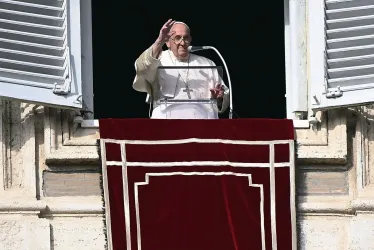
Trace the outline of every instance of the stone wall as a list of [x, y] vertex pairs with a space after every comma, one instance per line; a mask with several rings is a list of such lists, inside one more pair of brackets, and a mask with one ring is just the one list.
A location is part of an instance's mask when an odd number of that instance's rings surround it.
[[[0, 104], [0, 141], [1, 149], [0, 160], [1, 164], [0, 179], [0, 249], [4, 250], [13, 249], [32, 250], [105, 249], [106, 241], [104, 226], [103, 202], [101, 194], [100, 181], [100, 163], [97, 151], [97, 131], [85, 130], [82, 135], [75, 124], [71, 123], [74, 114], [40, 106], [2, 100]], [[77, 137], [79, 142], [74, 141]]]
[[65, 166], [61, 167], [49, 167], [49, 170], [43, 172], [43, 192], [44, 196], [49, 197], [76, 196], [102, 196], [101, 179], [101, 174], [99, 170], [101, 166], [85, 166], [81, 168], [77, 168], [73, 166]]
[[[16, 102], [0, 101], [1, 178], [0, 203], [0, 249], [46, 249], [50, 250], [69, 249], [105, 249], [106, 243], [104, 215], [100, 173], [101, 169], [98, 147], [98, 128], [83, 128], [73, 122], [75, 113]], [[369, 106], [356, 109], [346, 109], [331, 111], [318, 115], [319, 123], [309, 128], [295, 130], [297, 140], [296, 147], [297, 155], [296, 178], [299, 249], [337, 250], [352, 249], [374, 249], [374, 223], [373, 161], [373, 111]]]

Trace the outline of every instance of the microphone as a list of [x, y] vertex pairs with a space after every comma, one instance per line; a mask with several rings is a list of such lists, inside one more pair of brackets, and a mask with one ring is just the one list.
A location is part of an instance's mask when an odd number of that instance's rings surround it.
[[227, 75], [229, 87], [230, 93], [229, 92], [230, 97], [229, 110], [229, 119], [232, 119], [233, 111], [232, 96], [232, 92], [231, 81], [228, 69], [225, 61], [222, 56], [216, 48], [211, 46], [189, 46], [188, 49], [189, 52], [199, 51], [202, 50], [211, 49], [215, 51], [218, 55], [222, 61], [224, 65]]
[[209, 46], [189, 46], [188, 49], [189, 52], [193, 52], [207, 49], [211, 49], [211, 47]]

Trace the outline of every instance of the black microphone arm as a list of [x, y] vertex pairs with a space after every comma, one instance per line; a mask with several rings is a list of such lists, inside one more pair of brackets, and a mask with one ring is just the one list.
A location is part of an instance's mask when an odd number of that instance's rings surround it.
[[223, 63], [227, 74], [229, 87], [229, 91], [230, 101], [229, 106], [230, 104], [229, 111], [229, 119], [232, 119], [233, 113], [232, 94], [232, 90], [231, 81], [229, 73], [225, 60], [216, 48], [211, 46], [189, 46], [188, 48], [189, 52], [193, 52], [201, 50], [211, 49], [215, 51], [218, 55]]

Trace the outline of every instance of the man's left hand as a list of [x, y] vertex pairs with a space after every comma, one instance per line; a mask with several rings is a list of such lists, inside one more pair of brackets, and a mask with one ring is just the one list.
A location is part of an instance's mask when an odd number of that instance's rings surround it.
[[221, 84], [217, 84], [215, 88], [210, 89], [211, 93], [211, 97], [214, 99], [222, 99], [224, 95], [224, 86]]

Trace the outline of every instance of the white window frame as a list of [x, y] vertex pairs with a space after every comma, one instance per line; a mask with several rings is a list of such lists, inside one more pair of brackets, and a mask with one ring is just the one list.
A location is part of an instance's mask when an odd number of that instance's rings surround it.
[[74, 39], [71, 43], [80, 43], [81, 49], [81, 55], [79, 55], [81, 59], [81, 66], [82, 88], [82, 106], [83, 106], [81, 110], [82, 116], [77, 116], [76, 123], [81, 123], [82, 127], [85, 127], [87, 123], [93, 123], [97, 120], [93, 120], [94, 116], [93, 87], [93, 62], [92, 39], [92, 0], [80, 0], [80, 30], [81, 30], [79, 39]]
[[299, 25], [306, 22], [306, 0], [284, 0], [284, 32], [285, 58], [286, 96], [287, 118], [293, 120], [294, 128], [306, 129], [310, 127], [310, 115], [312, 114], [309, 107], [307, 72], [307, 40], [306, 25]]
[[94, 97], [93, 88], [93, 62], [92, 39], [92, 0], [81, 0], [81, 38], [82, 68], [82, 86], [83, 114], [84, 112], [83, 119], [86, 120], [92, 120], [94, 116], [94, 108], [93, 95]]
[[[374, 86], [368, 84], [365, 86], [350, 86], [341, 88], [343, 95], [337, 98], [326, 98], [326, 91], [324, 86], [325, 82], [325, 58], [324, 51], [326, 50], [325, 46], [324, 7], [326, 0], [309, 0], [307, 5], [308, 11], [308, 19], [307, 23], [309, 32], [308, 41], [308, 54], [309, 58], [308, 63], [310, 72], [309, 76], [310, 92], [309, 96], [310, 102], [310, 109], [314, 111], [325, 110], [334, 108], [349, 107], [368, 104], [374, 102]], [[328, 89], [331, 91], [339, 91], [339, 89]]]
[[[307, 24], [309, 28], [308, 44], [309, 56], [310, 67], [313, 68], [313, 72], [310, 76], [310, 94], [311, 100], [310, 105], [312, 109], [313, 104], [316, 104], [317, 96], [312, 93], [323, 93], [324, 75], [324, 53], [325, 49], [324, 20], [323, 3], [324, 5], [325, 0], [314, 0], [312, 1], [308, 1], [308, 20]], [[320, 98], [318, 95], [318, 99]]]

